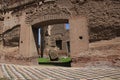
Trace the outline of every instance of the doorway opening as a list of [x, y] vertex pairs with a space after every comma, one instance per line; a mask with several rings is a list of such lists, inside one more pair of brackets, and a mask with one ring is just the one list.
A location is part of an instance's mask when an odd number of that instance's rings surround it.
[[67, 50], [69, 54], [70, 52], [70, 41], [67, 41]]
[[[59, 64], [62, 65], [59, 62], [63, 61], [65, 61], [63, 62], [67, 64], [63, 64], [68, 66], [67, 62], [68, 64], [69, 62], [69, 67], [70, 65], [71, 60], [69, 56], [68, 55], [69, 50], [70, 52], [70, 48], [67, 48], [66, 45], [69, 47], [68, 42], [66, 42], [70, 40], [69, 35], [69, 27], [68, 22], [61, 22], [63, 23], [59, 23], [44, 25], [42, 23], [36, 24], [38, 25], [33, 25], [33, 28], [34, 38], [36, 42], [36, 48], [37, 46], [38, 53], [40, 60], [39, 58], [39, 63], [42, 63], [45, 61], [48, 61], [49, 64], [49, 60], [51, 60], [50, 58], [54, 58], [52, 59], [53, 61], [57, 59], [54, 59], [56, 57], [58, 58], [57, 60], [58, 64], [57, 65], [59, 65]], [[40, 59], [44, 59], [44, 61], [43, 60]], [[52, 61], [50, 61], [51, 64]], [[45, 23], [47, 23], [46, 21]], [[41, 62], [42, 60], [43, 62]], [[56, 52], [53, 52], [54, 51]], [[56, 54], [58, 55], [55, 55]]]
[[61, 51], [62, 49], [62, 40], [56, 40], [56, 45]]

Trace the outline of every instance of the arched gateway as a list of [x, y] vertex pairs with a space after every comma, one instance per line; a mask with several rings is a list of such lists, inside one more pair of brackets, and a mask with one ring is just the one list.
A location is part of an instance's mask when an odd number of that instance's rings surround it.
[[[64, 23], [69, 23], [70, 25], [70, 40], [71, 58], [75, 59], [76, 58], [79, 56], [80, 52], [84, 51], [88, 49], [88, 34], [87, 21], [86, 17], [83, 16], [78, 14], [74, 4], [75, 3], [73, 2], [77, 0], [40, 0], [35, 1], [30, 0], [32, 1], [21, 8], [22, 7], [17, 8], [21, 10], [20, 11], [16, 11], [21, 13], [19, 24], [20, 24], [20, 45], [19, 54], [20, 54], [26, 58], [30, 58], [34, 59], [38, 57], [38, 53], [36, 45], [36, 39], [34, 35], [36, 32], [32, 29], [35, 27], [37, 27], [42, 26], [42, 27], [53, 24]], [[79, 0], [78, 4], [82, 4], [84, 0], [81, 1]], [[16, 14], [16, 12], [12, 12], [15, 14]]]
[[[35, 40], [36, 40], [34, 36], [34, 30], [33, 32], [32, 28], [37, 26], [41, 26], [43, 27], [48, 25], [62, 23], [67, 23], [67, 21], [70, 25], [70, 34], [71, 56], [73, 58], [75, 58], [79, 56], [80, 52], [88, 49], [88, 33], [87, 24], [87, 20], [84, 16], [76, 15], [75, 9], [74, 11], [70, 10], [71, 8], [62, 2], [65, 5], [61, 5], [60, 2], [54, 2], [58, 0], [51, 0], [53, 1], [44, 2], [44, 4], [41, 3], [43, 2], [38, 2], [40, 3], [36, 5], [38, 6], [32, 7], [31, 6], [28, 10], [27, 8], [25, 14], [24, 12], [21, 19], [24, 19], [22, 20], [21, 21], [20, 41], [20, 54], [21, 54], [25, 57], [29, 57], [34, 58], [38, 57], [38, 54], [36, 45]], [[70, 3], [69, 0], [68, 2]]]

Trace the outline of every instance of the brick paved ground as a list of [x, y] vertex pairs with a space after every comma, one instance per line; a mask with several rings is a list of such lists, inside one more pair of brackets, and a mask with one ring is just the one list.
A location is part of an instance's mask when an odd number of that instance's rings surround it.
[[19, 65], [7, 64], [0, 64], [1, 69], [4, 76], [5, 77], [9, 78], [11, 80], [120, 80], [120, 68], [111, 68], [105, 67], [97, 68], [93, 67], [89, 68], [74, 68], [58, 67], [48, 67], [32, 66], [23, 66]]

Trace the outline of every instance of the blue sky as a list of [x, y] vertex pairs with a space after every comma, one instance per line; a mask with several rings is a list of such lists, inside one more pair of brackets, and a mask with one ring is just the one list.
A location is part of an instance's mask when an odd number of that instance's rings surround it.
[[40, 29], [39, 27], [38, 36], [38, 45], [42, 44], [41, 43], [41, 38]]
[[66, 23], [66, 28], [68, 31], [70, 27], [69, 23]]

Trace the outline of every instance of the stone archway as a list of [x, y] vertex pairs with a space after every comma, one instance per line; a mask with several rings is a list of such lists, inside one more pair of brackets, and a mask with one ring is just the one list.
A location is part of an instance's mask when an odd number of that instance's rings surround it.
[[[86, 25], [87, 21], [86, 23], [86, 18], [82, 17], [77, 18], [79, 17], [77, 16], [78, 17], [71, 18], [67, 20], [58, 19], [58, 22], [57, 22], [56, 18], [54, 21], [52, 18], [50, 22], [50, 20], [48, 21], [40, 22], [39, 24], [46, 26], [44, 25], [46, 25], [59, 23], [69, 21], [70, 25], [70, 40], [71, 44], [70, 42], [71, 48], [70, 46], [71, 50], [71, 57], [74, 58], [78, 57], [78, 56], [82, 50], [83, 51], [84, 51], [88, 49], [88, 33]], [[20, 42], [20, 54], [21, 54], [25, 57], [32, 58], [36, 58], [38, 57], [36, 44], [35, 41], [34, 35], [32, 29], [32, 25], [28, 24], [24, 24], [23, 27], [21, 26]], [[35, 24], [37, 27], [38, 23]]]
[[[69, 10], [65, 7], [58, 7], [60, 6], [56, 4], [52, 4], [52, 8], [49, 3], [48, 7], [50, 9], [42, 9], [38, 7], [39, 8], [33, 9], [35, 8], [30, 8], [30, 11], [28, 8], [25, 13], [23, 12], [21, 19], [21, 20], [20, 24], [21, 23], [20, 40], [20, 54], [27, 58], [37, 59], [36, 58], [38, 57], [36, 44], [33, 32], [32, 27], [36, 26], [37, 27], [39, 25], [44, 26], [53, 24], [64, 23], [69, 22], [70, 26], [70, 42], [71, 48], [70, 46], [71, 52], [71, 58], [75, 59], [79, 56], [80, 52], [84, 51], [88, 49], [88, 36], [87, 19], [85, 17], [77, 15], [75, 15], [69, 12]], [[45, 12], [47, 11], [48, 13]]]
[[[61, 24], [68, 23], [68, 19], [55, 19], [51, 18], [51, 20], [44, 21], [37, 23], [33, 25], [32, 26], [34, 37], [36, 44], [36, 46], [38, 47], [38, 35], [37, 37], [38, 33], [38, 30], [40, 27], [41, 31], [41, 48], [38, 49], [39, 48], [37, 48], [38, 52], [38, 53], [41, 52], [41, 54], [39, 54], [42, 58], [43, 56], [43, 55], [45, 47], [45, 32], [49, 24], [50, 25], [57, 24]], [[50, 44], [49, 45], [50, 47]], [[40, 50], [40, 49], [41, 49], [41, 50]]]

